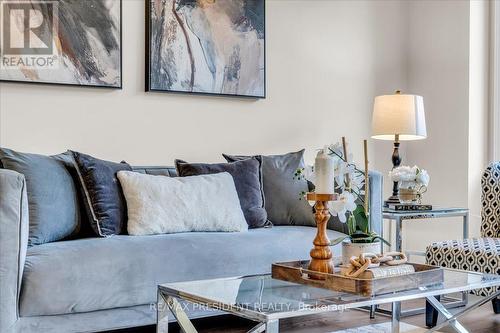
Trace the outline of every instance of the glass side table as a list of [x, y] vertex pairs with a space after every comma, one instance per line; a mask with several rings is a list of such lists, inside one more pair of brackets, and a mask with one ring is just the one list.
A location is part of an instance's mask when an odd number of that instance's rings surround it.
[[395, 251], [402, 251], [402, 230], [403, 220], [425, 219], [451, 217], [462, 217], [463, 229], [463, 238], [466, 239], [469, 235], [469, 210], [465, 208], [435, 208], [431, 210], [421, 211], [401, 211], [390, 209], [384, 206], [383, 211], [383, 219], [387, 219], [391, 221], [395, 221], [395, 232], [396, 236], [395, 243]]
[[[431, 210], [419, 211], [403, 211], [390, 209], [387, 207], [383, 207], [383, 219], [386, 219], [395, 222], [395, 251], [399, 252], [403, 251], [402, 235], [403, 231], [403, 223], [405, 220], [426, 219], [456, 217], [462, 217], [462, 222], [463, 232], [462, 237], [465, 239], [469, 237], [469, 210], [466, 208], [446, 208], [438, 207]], [[442, 297], [441, 300], [446, 306], [446, 308], [454, 308], [467, 305], [468, 301], [468, 293], [462, 292], [460, 298], [452, 297], [448, 295]], [[418, 309], [413, 309], [402, 311], [402, 317], [411, 316], [417, 314], [425, 313], [425, 308], [416, 308]], [[369, 316], [373, 318], [375, 311], [383, 314], [390, 315], [392, 311], [389, 311], [377, 308], [372, 308]], [[425, 256], [425, 252], [419, 251], [404, 251], [408, 256], [413, 255]]]

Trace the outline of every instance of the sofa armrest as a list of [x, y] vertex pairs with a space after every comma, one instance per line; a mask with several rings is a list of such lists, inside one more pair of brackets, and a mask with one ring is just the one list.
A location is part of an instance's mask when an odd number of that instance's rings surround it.
[[383, 201], [383, 177], [381, 173], [374, 171], [369, 171], [370, 193], [370, 210], [371, 230], [375, 232], [380, 235], [382, 235], [383, 227], [382, 229], [383, 221], [382, 213]]
[[18, 303], [23, 271], [27, 248], [29, 229], [28, 204], [25, 179], [23, 175], [14, 171], [4, 169], [0, 169], [0, 332], [9, 332], [16, 322], [19, 316], [18, 310], [19, 308]]

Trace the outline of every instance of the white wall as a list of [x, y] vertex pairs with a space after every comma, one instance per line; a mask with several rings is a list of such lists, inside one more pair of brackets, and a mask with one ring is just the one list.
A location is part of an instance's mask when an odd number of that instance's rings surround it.
[[395, 27], [403, 26], [403, 5], [394, 1], [301, 1], [267, 0], [267, 100], [253, 100], [153, 93], [144, 93], [144, 0], [123, 0], [123, 90], [104, 90], [76, 87], [46, 86], [0, 83], [0, 145], [18, 150], [43, 153], [58, 153], [69, 148], [116, 161], [124, 159], [132, 164], [172, 164], [174, 158], [201, 161], [218, 161], [221, 153], [279, 153], [307, 148], [309, 160], [313, 156], [314, 150], [326, 143], [339, 140], [342, 135], [347, 136], [356, 155], [361, 157], [363, 138], [370, 137], [369, 125], [373, 96], [393, 90], [404, 80], [401, 70], [404, 60], [402, 43], [404, 31]]
[[[489, 59], [488, 30], [489, 1], [470, 1], [410, 1], [409, 6], [408, 88], [411, 92], [425, 96], [425, 101], [428, 135], [426, 140], [409, 143], [406, 164], [417, 164], [430, 172], [431, 182], [428, 193], [425, 194], [425, 200], [435, 205], [470, 207], [470, 234], [475, 237], [479, 236], [480, 219], [480, 177], [487, 163], [488, 143], [488, 63]], [[423, 249], [429, 241], [456, 238], [461, 238], [462, 232], [461, 218], [430, 220], [430, 224], [422, 224], [421, 221], [407, 222], [404, 241], [407, 249]]]
[[490, 101], [489, 96], [489, 83], [490, 79], [489, 62], [490, 51], [489, 46], [490, 38], [489, 34], [490, 24], [489, 18], [490, 14], [488, 1], [471, 1], [470, 22], [469, 85], [469, 133], [468, 137], [469, 141], [468, 168], [468, 204], [471, 214], [471, 234], [478, 238], [481, 221], [481, 186], [480, 181], [485, 168], [489, 161], [489, 105]]
[[[469, 106], [469, 85], [483, 80], [469, 65], [470, 46], [484, 48], [482, 41], [469, 36], [480, 36], [469, 31], [469, 21], [480, 22], [483, 12], [479, 9], [471, 19], [469, 1], [320, 1], [267, 0], [267, 100], [254, 100], [151, 93], [144, 93], [144, 2], [140, 0], [123, 0], [123, 56], [124, 90], [115, 90], [0, 83], [0, 145], [18, 150], [50, 154], [72, 149], [117, 161], [124, 159], [133, 164], [172, 164], [174, 157], [197, 161], [218, 161], [221, 152], [238, 153], [279, 153], [307, 147], [307, 158], [311, 161], [315, 149], [328, 142], [337, 141], [343, 134], [347, 137], [357, 158], [361, 159], [362, 139], [369, 137], [373, 96], [399, 90], [424, 96], [429, 136], [427, 140], [402, 143], [403, 164], [416, 164], [429, 170], [432, 180], [425, 201], [438, 205], [461, 206], [472, 205], [474, 218], [471, 229], [473, 234], [478, 234], [478, 173], [482, 164], [481, 137], [470, 137], [469, 133], [476, 133], [485, 119], [474, 118], [469, 109], [483, 108], [481, 90], [477, 85]], [[444, 221], [432, 220], [424, 225], [416, 221], [405, 224], [405, 248], [422, 250], [430, 241], [461, 236], [461, 225], [454, 220]], [[385, 173], [391, 168], [392, 142], [371, 141], [371, 166]], [[479, 57], [472, 65], [480, 70], [485, 59]], [[386, 196], [390, 194], [390, 183], [386, 181]], [[477, 23], [474, 31], [481, 32], [481, 24]]]
[[[410, 1], [409, 8], [408, 90], [424, 97], [428, 135], [428, 139], [408, 143], [407, 159], [403, 163], [411, 165], [416, 164], [429, 171], [431, 178], [430, 187], [423, 200], [434, 205], [449, 206], [468, 206], [468, 119], [469, 102], [468, 98], [469, 80], [469, 1]], [[421, 250], [430, 241], [447, 239], [461, 236], [461, 225], [452, 219], [439, 219], [423, 224], [419, 221], [410, 221], [405, 223], [403, 240], [407, 248]]]

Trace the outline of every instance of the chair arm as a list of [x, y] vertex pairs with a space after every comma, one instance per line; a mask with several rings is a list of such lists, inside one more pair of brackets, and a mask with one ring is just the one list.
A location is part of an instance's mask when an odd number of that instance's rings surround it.
[[490, 238], [500, 237], [500, 212], [498, 209], [498, 205], [500, 205], [500, 162], [496, 162], [490, 164], [485, 170], [481, 179], [482, 194], [481, 197], [482, 204], [481, 219], [481, 237], [485, 238], [492, 237]]
[[14, 171], [4, 169], [0, 169], [0, 332], [9, 332], [16, 322], [19, 316], [19, 295], [27, 249], [29, 229], [28, 204], [25, 179], [23, 175]]

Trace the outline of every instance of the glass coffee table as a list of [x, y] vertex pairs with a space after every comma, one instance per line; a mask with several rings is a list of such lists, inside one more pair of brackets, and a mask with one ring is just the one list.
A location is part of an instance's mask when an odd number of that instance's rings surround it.
[[401, 313], [401, 302], [421, 298], [425, 298], [446, 319], [427, 332], [433, 332], [447, 325], [451, 326], [455, 331], [464, 333], [469, 331], [458, 322], [459, 317], [499, 296], [500, 291], [490, 297], [482, 299], [457, 313], [452, 314], [434, 297], [446, 294], [467, 291], [482, 288], [500, 286], [500, 276], [448, 269], [444, 269], [444, 282], [437, 285], [421, 287], [417, 289], [368, 297], [355, 294], [332, 291], [274, 279], [269, 275], [260, 275], [164, 284], [158, 286], [157, 323], [157, 333], [168, 333], [169, 313], [173, 314], [184, 333], [197, 333], [185, 310], [185, 302], [195, 303], [198, 307], [218, 310], [258, 322], [255, 327], [248, 332], [262, 332], [275, 333], [279, 332], [279, 319], [330, 312], [334, 315], [345, 310], [390, 303], [392, 307], [392, 332], [399, 332]]

